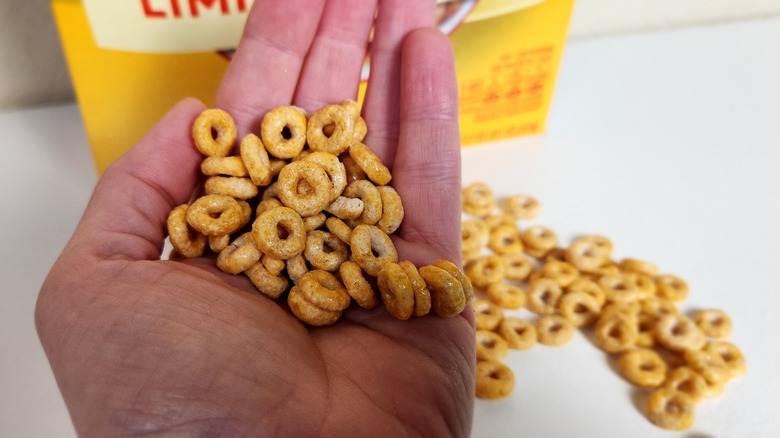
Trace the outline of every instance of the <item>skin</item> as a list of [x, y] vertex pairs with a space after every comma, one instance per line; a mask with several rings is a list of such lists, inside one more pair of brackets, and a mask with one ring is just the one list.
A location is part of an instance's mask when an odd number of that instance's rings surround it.
[[[475, 338], [471, 308], [450, 319], [431, 315], [398, 322], [381, 306], [369, 311], [352, 306], [334, 326], [314, 329], [298, 322], [283, 305], [259, 294], [245, 277], [219, 273], [212, 257], [176, 261], [162, 260], [166, 216], [177, 205], [188, 202], [198, 183], [201, 157], [193, 147], [188, 128], [205, 105], [191, 98], [177, 104], [144, 139], [104, 173], [74, 235], [51, 270], [41, 290], [35, 316], [41, 340], [79, 436], [466, 436], [470, 433], [474, 398]], [[262, 114], [275, 106], [293, 103], [311, 112], [323, 105], [357, 97], [359, 74], [375, 8], [379, 7], [372, 49], [372, 74], [362, 113], [370, 128], [366, 142], [393, 171], [393, 184], [404, 201], [407, 214], [394, 239], [401, 257], [420, 266], [441, 258], [460, 261], [460, 156], [457, 117], [457, 90], [451, 46], [446, 37], [432, 28], [435, 2], [418, 0], [283, 0], [257, 0], [238, 50], [224, 78], [214, 104], [234, 115], [241, 136], [258, 131]]]

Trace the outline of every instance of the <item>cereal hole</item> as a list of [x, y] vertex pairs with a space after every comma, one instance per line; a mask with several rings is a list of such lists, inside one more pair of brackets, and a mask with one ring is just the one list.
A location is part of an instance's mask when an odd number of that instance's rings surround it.
[[282, 138], [285, 140], [289, 140], [293, 137], [292, 132], [288, 126], [287, 125], [282, 129], [281, 134]]
[[681, 324], [676, 324], [671, 330], [672, 335], [676, 336], [680, 336], [685, 335], [687, 331], [685, 326]]
[[335, 123], [330, 123], [328, 124], [323, 126], [322, 131], [323, 135], [328, 138], [332, 136], [335, 131], [336, 127]]

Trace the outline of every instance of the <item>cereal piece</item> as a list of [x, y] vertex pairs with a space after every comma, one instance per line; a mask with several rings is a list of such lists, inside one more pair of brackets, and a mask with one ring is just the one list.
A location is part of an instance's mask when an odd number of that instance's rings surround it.
[[279, 275], [285, 267], [285, 261], [272, 256], [267, 254], [263, 254], [260, 260], [268, 272], [272, 275]]
[[526, 253], [535, 257], [540, 258], [555, 247], [557, 243], [557, 234], [550, 229], [541, 225], [535, 225], [528, 228], [520, 234], [525, 248]]
[[517, 317], [509, 317], [504, 319], [499, 323], [498, 332], [506, 341], [510, 349], [526, 350], [531, 348], [537, 343], [537, 336], [535, 326], [528, 321]]
[[384, 304], [389, 313], [399, 320], [407, 320], [412, 316], [414, 309], [414, 290], [410, 280], [404, 270], [396, 263], [391, 262], [383, 265], [377, 276], [377, 284]]
[[378, 156], [365, 145], [361, 143], [354, 143], [349, 148], [349, 155], [355, 162], [365, 173], [367, 178], [379, 186], [386, 185], [391, 181], [392, 176], [389, 170], [381, 161]]
[[206, 157], [201, 163], [201, 171], [204, 175], [211, 176], [221, 176], [244, 177], [248, 176], [248, 172], [241, 157], [231, 156], [224, 157], [218, 156], [213, 157]]
[[483, 399], [499, 399], [507, 397], [512, 391], [514, 387], [514, 375], [510, 368], [503, 364], [497, 361], [478, 361], [476, 373], [476, 396]]
[[263, 263], [259, 262], [253, 265], [243, 272], [250, 280], [257, 290], [270, 298], [275, 299], [282, 295], [289, 288], [289, 281], [285, 276], [277, 274], [273, 274], [267, 269]]
[[353, 221], [348, 222], [353, 225], [366, 224], [375, 225], [381, 217], [383, 212], [382, 200], [381, 195], [378, 189], [372, 182], [365, 180], [359, 180], [351, 183], [345, 188], [342, 195], [347, 198], [359, 198], [363, 203], [363, 209], [360, 215]]
[[207, 240], [205, 236], [197, 232], [187, 223], [187, 216], [189, 205], [185, 204], [175, 207], [169, 214], [166, 224], [170, 241], [175, 251], [182, 256], [190, 258], [195, 257], [200, 257], [204, 253]]
[[650, 422], [661, 428], [669, 430], [681, 431], [689, 429], [694, 424], [696, 405], [692, 398], [685, 392], [673, 390], [665, 388], [660, 388], [653, 391], [647, 398], [646, 414]]
[[530, 283], [527, 294], [526, 307], [533, 312], [545, 315], [554, 314], [557, 308], [559, 300], [563, 294], [563, 290], [556, 281], [548, 278], [538, 278]]
[[395, 190], [395, 189], [389, 186], [381, 186], [377, 188], [380, 194], [382, 205], [382, 214], [376, 225], [383, 231], [388, 234], [394, 233], [400, 226], [404, 217], [404, 210], [401, 198]]
[[470, 251], [474, 250], [479, 251], [485, 246], [486, 246], [489, 238], [489, 232], [487, 227], [483, 221], [473, 220], [469, 220], [467, 221], [462, 221], [461, 226], [462, 247], [464, 251]]
[[350, 237], [350, 245], [353, 260], [369, 275], [376, 277], [385, 263], [398, 263], [398, 255], [395, 247], [389, 236], [383, 232], [376, 226], [363, 224], [358, 226], [353, 229]]
[[516, 253], [512, 254], [501, 254], [505, 267], [505, 278], [509, 280], [526, 280], [533, 270], [533, 265], [530, 259], [528, 259], [525, 255]]
[[241, 140], [239, 148], [240, 152], [240, 157], [252, 182], [258, 186], [268, 186], [272, 181], [274, 175], [271, 169], [271, 163], [267, 152], [260, 138], [253, 134], [249, 134]]
[[656, 318], [671, 314], [680, 314], [674, 303], [665, 298], [661, 298], [656, 296], [644, 299], [640, 301], [641, 311]]
[[689, 290], [687, 283], [679, 277], [669, 274], [656, 276], [657, 293], [660, 297], [668, 299], [675, 302], [683, 301], [687, 297]]
[[524, 306], [526, 299], [524, 290], [518, 286], [517, 286], [501, 281], [489, 285], [486, 292], [489, 299], [498, 306], [508, 309], [518, 309]]
[[222, 235], [229, 234], [237, 230], [243, 226], [248, 222], [248, 218], [245, 214], [243, 206], [235, 199], [231, 197], [222, 195], [204, 195], [196, 200], [187, 210], [187, 222], [197, 231], [208, 236], [213, 235]]
[[244, 271], [258, 262], [261, 258], [261, 254], [258, 248], [256, 247], [252, 238], [251, 232], [247, 232], [237, 238], [219, 253], [216, 264], [223, 272], [235, 275]]
[[649, 348], [656, 346], [655, 334], [656, 318], [653, 316], [640, 311], [637, 315], [637, 334], [636, 347]]
[[688, 366], [702, 376], [709, 383], [724, 383], [730, 379], [732, 371], [720, 355], [714, 352], [705, 350], [689, 350], [684, 352], [684, 358]]
[[340, 196], [324, 209], [338, 218], [344, 220], [350, 220], [357, 219], [363, 213], [364, 205], [363, 201], [359, 198], [352, 198]]
[[478, 330], [476, 332], [476, 350], [477, 360], [488, 360], [499, 361], [505, 358], [508, 353], [508, 344], [500, 335], [490, 330]]
[[357, 180], [364, 180], [368, 178], [365, 173], [351, 157], [347, 153], [339, 155], [339, 160], [344, 164], [346, 172], [347, 180], [347, 184]]
[[423, 316], [429, 313], [431, 309], [431, 294], [424, 280], [416, 266], [411, 261], [402, 261], [398, 263], [407, 275], [412, 285], [414, 296], [414, 307], [413, 316]]
[[633, 258], [623, 258], [618, 264], [619, 268], [624, 271], [629, 272], [633, 272], [647, 275], [651, 277], [655, 277], [659, 271], [658, 267], [648, 262]]
[[340, 219], [335, 217], [331, 217], [326, 220], [325, 225], [328, 230], [335, 236], [346, 243], [350, 242], [352, 232], [352, 228], [350, 227]]
[[300, 279], [308, 272], [309, 272], [309, 268], [306, 260], [302, 252], [284, 261], [285, 262], [287, 273], [290, 278], [294, 283], [298, 283]]
[[661, 345], [670, 350], [676, 352], [683, 352], [687, 350], [697, 350], [703, 347], [706, 342], [706, 338], [693, 321], [679, 314], [670, 314], [661, 317], [658, 319], [655, 332], [656, 338]]
[[475, 313], [476, 330], [495, 330], [504, 318], [504, 313], [501, 307], [494, 303], [488, 300], [481, 299], [474, 302], [473, 306]]
[[302, 218], [304, 222], [304, 227], [307, 232], [319, 229], [323, 225], [324, 225], [328, 217], [323, 213], [319, 213], [313, 216], [309, 216]]
[[621, 273], [604, 274], [599, 278], [598, 283], [606, 295], [607, 301], [614, 302], [630, 302], [638, 300], [640, 296], [639, 290], [636, 284], [631, 281], [628, 277]]
[[323, 270], [315, 269], [308, 272], [301, 277], [297, 285], [303, 297], [310, 303], [320, 309], [339, 312], [345, 309], [349, 306], [351, 299], [345, 287], [337, 277], [329, 272]]
[[514, 228], [518, 232], [516, 219], [511, 214], [507, 213], [501, 213], [499, 214], [495, 214], [488, 216], [480, 221], [488, 227], [488, 231], [492, 231], [498, 227], [503, 226], [509, 226]]
[[208, 246], [211, 251], [218, 253], [228, 246], [230, 244], [230, 240], [231, 236], [227, 234], [226, 235], [216, 236], [208, 236]]
[[[231, 116], [225, 111], [218, 109], [207, 109], [197, 117], [192, 126], [192, 135], [196, 148], [203, 154], [207, 156], [213, 157], [217, 156], [224, 157], [229, 155], [234, 145], [237, 138], [237, 128]], [[213, 135], [212, 132], [216, 132], [216, 139]]]
[[431, 265], [443, 269], [451, 275], [461, 284], [467, 305], [474, 299], [474, 292], [471, 283], [464, 273], [454, 264], [448, 260], [440, 259], [433, 262]]
[[431, 295], [431, 307], [436, 314], [443, 317], [448, 317], [457, 315], [461, 313], [467, 304], [465, 295], [462, 283], [445, 270], [437, 266], [428, 265], [419, 268], [419, 272], [425, 281]]
[[534, 198], [530, 196], [522, 194], [517, 194], [506, 198], [504, 205], [505, 210], [518, 220], [533, 220], [538, 216], [540, 208], [540, 203]]
[[618, 360], [618, 369], [621, 375], [631, 383], [643, 388], [653, 388], [657, 387], [663, 383], [666, 377], [667, 371], [667, 365], [660, 355], [654, 351], [649, 349], [634, 349], [622, 352]]
[[570, 321], [576, 327], [580, 327], [588, 325], [594, 322], [598, 319], [601, 307], [593, 296], [583, 292], [565, 293], [558, 301], [558, 306], [562, 315]]
[[[303, 219], [293, 210], [287, 207], [277, 207], [264, 212], [256, 218], [252, 226], [253, 237], [256, 245], [262, 252], [280, 259], [288, 259], [304, 251], [306, 242], [306, 234]], [[280, 226], [284, 231], [285, 237], [280, 236]]]
[[[350, 115], [349, 110], [339, 105], [326, 105], [315, 112], [309, 120], [306, 135], [309, 146], [312, 150], [328, 152], [334, 155], [338, 155], [347, 150], [353, 143], [355, 135], [354, 132], [354, 120]], [[333, 129], [327, 128], [331, 125]]]
[[636, 286], [638, 298], [641, 300], [655, 296], [657, 287], [653, 278], [647, 274], [636, 272], [624, 272], [623, 275], [628, 283], [632, 283]]
[[745, 373], [747, 368], [746, 361], [742, 353], [737, 346], [727, 341], [719, 340], [708, 342], [702, 350], [719, 355], [721, 359], [725, 362], [730, 371], [729, 378], [739, 377]]
[[[292, 162], [283, 168], [277, 179], [278, 195], [284, 205], [295, 210], [301, 217], [309, 216], [319, 213], [328, 206], [332, 185], [326, 171], [320, 166], [312, 162], [303, 160]], [[301, 188], [306, 186], [310, 188], [310, 192]]]
[[496, 204], [493, 196], [493, 192], [487, 184], [479, 182], [475, 182], [465, 187], [462, 192], [462, 211], [473, 216], [484, 217], [489, 216], [496, 208]]
[[538, 276], [551, 279], [555, 281], [562, 287], [566, 287], [579, 277], [579, 273], [575, 267], [565, 262], [552, 260], [545, 263], [538, 272]]
[[260, 202], [256, 208], [255, 215], [258, 216], [267, 211], [273, 208], [279, 207], [283, 207], [285, 205], [277, 198], [269, 198]]
[[333, 324], [340, 318], [342, 311], [332, 311], [320, 308], [308, 301], [300, 291], [299, 286], [294, 286], [288, 295], [288, 304], [295, 317], [299, 320], [313, 326], [324, 326]]
[[694, 321], [697, 325], [707, 337], [724, 339], [729, 337], [732, 329], [732, 323], [727, 313], [721, 310], [715, 309], [709, 309], [698, 311], [694, 317]]
[[265, 187], [261, 196], [261, 201], [265, 201], [269, 199], [278, 199], [278, 185], [276, 181], [272, 182], [272, 183]]
[[492, 229], [489, 234], [488, 247], [495, 253], [500, 255], [514, 253], [521, 253], [523, 249], [523, 244], [516, 226], [512, 225], [501, 225]]
[[328, 271], [337, 271], [342, 263], [349, 259], [348, 245], [327, 231], [319, 230], [308, 231], [306, 238], [306, 245], [304, 251], [304, 256], [309, 263], [316, 269]]
[[326, 152], [311, 152], [305, 156], [304, 160], [317, 164], [325, 170], [331, 182], [331, 193], [329, 197], [329, 202], [336, 200], [344, 190], [347, 185], [346, 171], [344, 165], [339, 160], [337, 156]]
[[703, 398], [707, 388], [707, 383], [703, 377], [687, 366], [682, 366], [670, 371], [663, 383], [662, 387], [668, 390], [673, 390], [680, 391], [688, 395], [692, 399], [694, 403], [698, 403]]
[[204, 190], [206, 194], [212, 194], [229, 196], [236, 199], [245, 200], [255, 197], [258, 193], [258, 187], [248, 178], [216, 176], [211, 176], [205, 181]]
[[585, 293], [593, 297], [600, 308], [606, 303], [606, 295], [601, 287], [594, 281], [584, 276], [580, 276], [570, 283], [565, 289], [566, 293], [573, 293], [580, 292]]
[[535, 326], [537, 337], [537, 341], [541, 344], [549, 346], [560, 346], [569, 342], [573, 335], [574, 327], [569, 320], [559, 315], [545, 315], [538, 320]]
[[565, 249], [564, 254], [565, 259], [579, 270], [587, 272], [592, 272], [603, 266], [609, 258], [611, 250], [611, 246], [605, 245], [601, 236], [590, 235], [579, 238], [575, 240]]
[[504, 279], [506, 267], [504, 261], [500, 256], [491, 254], [482, 256], [473, 261], [466, 269], [466, 273], [471, 283], [477, 287], [486, 287], [493, 283]]
[[595, 330], [595, 342], [598, 347], [609, 353], [618, 353], [634, 346], [637, 338], [637, 327], [635, 319], [623, 313], [612, 313], [610, 314], [602, 315], [597, 322]]
[[305, 111], [300, 108], [293, 106], [279, 106], [266, 113], [261, 123], [260, 132], [262, 141], [268, 153], [276, 158], [285, 159], [289, 159], [298, 155], [303, 149], [306, 143], [307, 135], [307, 123]]

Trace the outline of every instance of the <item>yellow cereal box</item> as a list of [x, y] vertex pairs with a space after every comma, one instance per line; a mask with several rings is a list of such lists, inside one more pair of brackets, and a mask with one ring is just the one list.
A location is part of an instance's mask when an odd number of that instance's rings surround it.
[[[236, 45], [253, 0], [51, 0], [96, 165], [100, 172], [137, 141], [176, 102], [186, 96], [195, 96], [210, 105]], [[460, 97], [462, 144], [468, 145], [506, 138], [543, 132], [566, 36], [574, 0], [437, 0], [437, 18], [440, 29], [450, 36], [455, 50]], [[362, 78], [369, 75], [367, 62]]]

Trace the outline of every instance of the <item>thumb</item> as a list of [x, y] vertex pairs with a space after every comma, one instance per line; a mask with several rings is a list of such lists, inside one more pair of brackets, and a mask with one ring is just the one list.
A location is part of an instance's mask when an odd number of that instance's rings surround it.
[[100, 179], [84, 214], [66, 250], [76, 251], [81, 256], [91, 256], [100, 259], [126, 259], [130, 260], [155, 259], [160, 257], [166, 233], [165, 226], [168, 214], [172, 208], [189, 200], [198, 179], [198, 166], [202, 158], [193, 145], [190, 128], [195, 119], [206, 107], [196, 99], [187, 99], [180, 102], [163, 117], [141, 141], [108, 168]]

